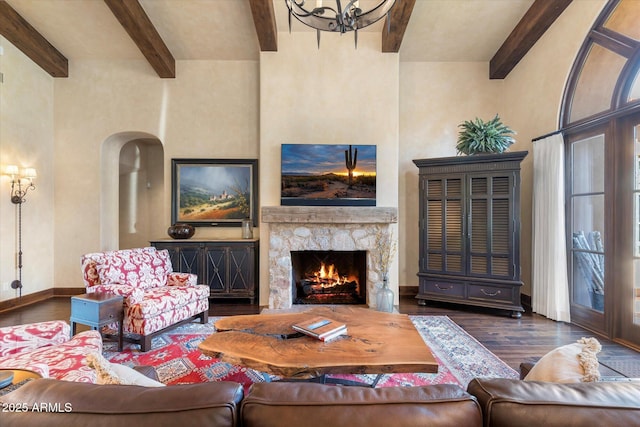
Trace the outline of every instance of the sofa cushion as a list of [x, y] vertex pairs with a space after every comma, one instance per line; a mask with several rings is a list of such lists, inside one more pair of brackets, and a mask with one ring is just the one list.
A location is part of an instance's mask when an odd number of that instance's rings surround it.
[[99, 353], [91, 353], [87, 355], [87, 364], [90, 368], [95, 369], [97, 378], [96, 381], [97, 384], [113, 384], [136, 385], [150, 387], [162, 387], [166, 384], [154, 380], [127, 366], [118, 364], [113, 364], [110, 362]]
[[445, 427], [483, 426], [479, 407], [474, 398], [456, 385], [439, 385], [420, 387], [388, 387], [382, 388], [346, 387], [309, 383], [298, 383], [276, 382], [275, 383], [253, 383], [241, 406], [242, 422], [243, 427], [258, 426], [262, 427], [291, 426], [319, 427], [334, 426], [371, 426], [382, 425], [398, 427], [423, 425], [433, 427]]
[[114, 425], [167, 427], [184, 426], [209, 426], [230, 427], [238, 425], [238, 406], [243, 394], [241, 384], [229, 382], [213, 382], [163, 387], [144, 387], [133, 385], [105, 385], [74, 383], [49, 379], [39, 379], [28, 383], [17, 390], [2, 397], [2, 403], [8, 406], [12, 404], [28, 408], [39, 407], [43, 405], [58, 405], [60, 411], [44, 411], [10, 412], [1, 414], [1, 427], [18, 426], [22, 427], [37, 426], [76, 426], [109, 427]]
[[524, 379], [527, 381], [539, 381], [565, 383], [597, 381], [600, 377], [598, 366], [597, 353], [601, 351], [601, 346], [595, 338], [583, 338], [574, 343], [559, 347], [549, 352], [538, 361], [529, 372]]
[[70, 330], [69, 324], [64, 321], [58, 320], [4, 327], [0, 328], [0, 357], [11, 355], [33, 350], [42, 347], [60, 344], [69, 340]]
[[628, 382], [606, 382], [570, 383], [566, 384], [506, 379], [491, 379], [475, 378], [468, 384], [467, 391], [476, 397], [481, 406], [485, 425], [495, 427], [532, 426], [559, 427], [573, 426], [588, 427], [615, 426], [640, 426], [640, 383]]
[[208, 298], [202, 298], [190, 302], [186, 305], [178, 307], [173, 310], [160, 312], [151, 316], [145, 317], [138, 317], [132, 312], [139, 306], [128, 307], [125, 313], [124, 324], [124, 330], [136, 334], [147, 335], [165, 328], [196, 315], [207, 311], [209, 306]]
[[170, 258], [167, 251], [157, 251], [153, 248], [138, 248], [132, 249], [106, 252], [95, 261], [97, 274], [101, 284], [123, 284], [146, 289], [163, 286], [166, 286], [167, 280], [167, 276], [172, 270]]
[[59, 345], [42, 347], [31, 351], [0, 358], [0, 368], [32, 370], [41, 374], [39, 366], [44, 365], [48, 366], [49, 377], [69, 381], [88, 382], [92, 383], [96, 381], [95, 371], [86, 365], [86, 355], [92, 352], [102, 352], [102, 338], [99, 332], [94, 330], [90, 330], [79, 333], [69, 340]]
[[147, 289], [144, 293], [144, 298], [136, 304], [129, 306], [126, 311], [125, 317], [138, 318], [147, 318], [159, 315], [167, 312], [174, 311], [179, 308], [187, 305], [194, 301], [208, 299], [210, 292], [210, 288], [203, 285], [195, 286], [169, 286]]

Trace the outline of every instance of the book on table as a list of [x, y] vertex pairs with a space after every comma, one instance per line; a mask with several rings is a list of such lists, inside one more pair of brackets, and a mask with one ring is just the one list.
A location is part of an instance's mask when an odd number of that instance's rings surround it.
[[326, 342], [330, 341], [339, 337], [340, 336], [344, 335], [347, 333], [347, 329], [345, 325], [343, 328], [339, 328], [335, 331], [333, 333], [327, 334], [321, 337], [320, 340]]
[[291, 326], [293, 329], [304, 334], [308, 335], [323, 341], [328, 341], [337, 337], [347, 332], [346, 324], [324, 317], [317, 316]]

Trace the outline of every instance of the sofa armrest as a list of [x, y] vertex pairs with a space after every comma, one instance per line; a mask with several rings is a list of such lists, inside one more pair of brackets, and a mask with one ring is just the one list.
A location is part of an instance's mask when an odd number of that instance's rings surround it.
[[197, 275], [189, 273], [173, 272], [168, 274], [167, 279], [167, 286], [197, 286]]
[[637, 425], [640, 418], [640, 383], [628, 382], [553, 383], [508, 379], [485, 379], [475, 378], [468, 384], [467, 391], [476, 397], [481, 406], [485, 425], [500, 427], [519, 425], [543, 425], [549, 427], [565, 427], [570, 419], [571, 425], [584, 427], [609, 426], [628, 426]]
[[0, 328], [0, 357], [27, 352], [42, 347], [61, 344], [69, 340], [70, 336], [70, 325], [64, 321], [58, 320], [4, 327]]
[[130, 306], [136, 304], [140, 302], [144, 299], [144, 290], [130, 285], [120, 284], [109, 284], [105, 285], [96, 285], [91, 288], [91, 292], [109, 293], [117, 295], [123, 296], [125, 300], [125, 305]]
[[65, 426], [79, 425], [92, 426], [134, 425], [145, 426], [234, 426], [238, 424], [238, 407], [243, 395], [242, 385], [231, 382], [211, 382], [160, 387], [147, 387], [131, 385], [103, 385], [44, 379], [29, 382], [18, 389], [0, 398], [1, 402], [8, 407], [29, 408], [38, 408], [45, 407], [49, 410], [21, 412], [17, 411], [2, 413], [2, 426]]

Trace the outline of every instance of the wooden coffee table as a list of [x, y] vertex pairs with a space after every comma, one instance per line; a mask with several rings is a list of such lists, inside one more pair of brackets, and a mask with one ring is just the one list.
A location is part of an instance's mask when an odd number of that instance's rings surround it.
[[[431, 352], [407, 315], [380, 312], [367, 308], [348, 306], [325, 306], [294, 313], [247, 315], [226, 317], [215, 322], [217, 333], [211, 335], [199, 345], [199, 349], [205, 354], [223, 361], [291, 379], [316, 378], [331, 374], [358, 374], [421, 373], [438, 373], [438, 365]], [[346, 323], [348, 331], [346, 335], [329, 342], [325, 342], [297, 333], [290, 326], [312, 316], [322, 316]]]

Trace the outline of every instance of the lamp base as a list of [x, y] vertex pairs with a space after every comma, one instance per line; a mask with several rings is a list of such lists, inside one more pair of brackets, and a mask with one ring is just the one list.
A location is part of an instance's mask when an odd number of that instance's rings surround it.
[[22, 288], [23, 285], [22, 284], [20, 280], [13, 280], [10, 285], [12, 289], [17, 289]]

